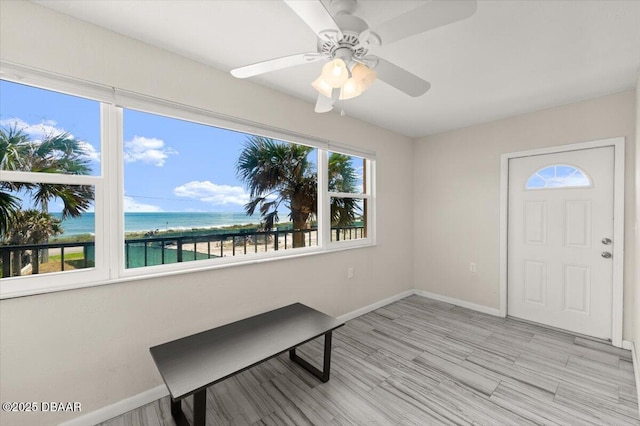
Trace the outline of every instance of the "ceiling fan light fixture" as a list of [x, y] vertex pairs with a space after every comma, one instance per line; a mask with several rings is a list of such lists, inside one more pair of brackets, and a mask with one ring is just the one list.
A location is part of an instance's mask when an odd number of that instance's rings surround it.
[[321, 94], [328, 98], [332, 98], [332, 86], [329, 85], [324, 79], [322, 75], [320, 75], [316, 80], [311, 83], [312, 86]]
[[329, 84], [331, 87], [336, 88], [342, 87], [349, 77], [349, 71], [344, 61], [339, 58], [337, 58], [324, 65], [322, 71], [321, 76], [325, 82]]
[[357, 87], [358, 85], [355, 79], [351, 76], [345, 83], [342, 87], [340, 93], [339, 100], [346, 100], [354, 98], [361, 94]]
[[352, 70], [352, 75], [355, 80], [357, 84], [357, 90], [361, 93], [369, 89], [377, 77], [377, 73], [365, 65], [361, 63], [357, 63]]

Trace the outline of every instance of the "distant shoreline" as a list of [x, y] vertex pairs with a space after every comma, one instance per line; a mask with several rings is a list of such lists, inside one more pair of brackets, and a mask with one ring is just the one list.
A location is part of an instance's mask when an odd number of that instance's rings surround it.
[[[247, 231], [256, 231], [260, 229], [260, 224], [252, 223], [243, 224], [229, 225], [206, 227], [200, 227], [188, 229], [179, 228], [179, 229], [136, 231], [125, 232], [125, 239], [140, 239], [148, 237], [168, 237], [189, 236], [215, 233], [219, 233]], [[81, 242], [94, 241], [95, 235], [86, 233], [77, 235], [64, 236], [64, 234], [50, 239], [49, 243], [58, 242]], [[285, 222], [277, 225], [277, 228], [288, 229], [292, 226], [291, 222]]]
[[[193, 231], [205, 230], [215, 232], [219, 229], [234, 229], [237, 225], [254, 229], [258, 227], [262, 219], [258, 215], [249, 216], [242, 212], [124, 212], [124, 229], [127, 236], [144, 236], [149, 233], [158, 234], [162, 232], [169, 234], [184, 235]], [[92, 238], [96, 230], [96, 220], [94, 212], [85, 212], [79, 217], [67, 217], [63, 219], [61, 213], [51, 213], [57, 218], [62, 220], [61, 225], [64, 232], [56, 238], [65, 240], [82, 238], [86, 240]]]

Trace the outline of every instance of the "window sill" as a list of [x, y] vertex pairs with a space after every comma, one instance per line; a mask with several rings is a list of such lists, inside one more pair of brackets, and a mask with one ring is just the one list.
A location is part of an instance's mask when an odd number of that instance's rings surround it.
[[[124, 271], [120, 277], [95, 281], [89, 283], [57, 284], [35, 289], [25, 289], [4, 291], [0, 287], [0, 300], [38, 295], [63, 291], [67, 291], [106, 285], [181, 275], [211, 271], [221, 269], [261, 264], [277, 261], [294, 259], [327, 254], [363, 248], [368, 248], [376, 246], [375, 242], [369, 240], [336, 242], [330, 243], [330, 248], [325, 249], [319, 248], [309, 248], [290, 254], [261, 256], [257, 255], [248, 260], [229, 261], [221, 264], [213, 264], [209, 262], [205, 265], [192, 267], [170, 268], [158, 272], [157, 267], [139, 268]], [[52, 274], [42, 275], [43, 280]]]

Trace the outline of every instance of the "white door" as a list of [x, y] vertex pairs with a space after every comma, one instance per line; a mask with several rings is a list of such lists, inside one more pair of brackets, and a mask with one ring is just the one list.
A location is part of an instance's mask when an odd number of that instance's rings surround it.
[[610, 339], [612, 331], [612, 284], [613, 262], [611, 257], [613, 242], [614, 147], [597, 148], [509, 159], [508, 269], [508, 315], [600, 338]]

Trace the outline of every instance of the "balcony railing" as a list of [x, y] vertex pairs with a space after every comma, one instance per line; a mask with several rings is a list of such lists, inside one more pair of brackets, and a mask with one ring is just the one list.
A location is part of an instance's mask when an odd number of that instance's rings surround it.
[[[6, 277], [33, 274], [36, 274], [53, 271], [41, 271], [42, 261], [49, 258], [60, 258], [60, 266], [58, 271], [63, 271], [67, 268], [77, 269], [93, 267], [95, 259], [95, 246], [94, 242], [75, 242], [71, 243], [56, 243], [34, 244], [0, 246], [0, 260], [2, 263], [2, 277]], [[58, 261], [46, 263], [54, 263], [50, 266], [57, 266]], [[81, 252], [81, 257], [76, 254]], [[71, 266], [69, 261], [74, 262]]]
[[[231, 256], [240, 256], [273, 251], [293, 249], [295, 239], [298, 246], [304, 241], [305, 246], [317, 245], [318, 233], [316, 228], [300, 230], [246, 231], [236, 232], [173, 236], [152, 236], [134, 239], [126, 239], [124, 243], [126, 269]], [[70, 269], [80, 269], [93, 267], [95, 262], [95, 244], [91, 242], [54, 243], [0, 246], [0, 257], [2, 277], [6, 277], [64, 271]], [[365, 238], [365, 230], [363, 226], [335, 227], [331, 229], [331, 241], [339, 241]], [[44, 258], [49, 261], [43, 263]]]

